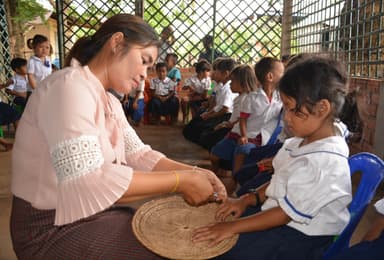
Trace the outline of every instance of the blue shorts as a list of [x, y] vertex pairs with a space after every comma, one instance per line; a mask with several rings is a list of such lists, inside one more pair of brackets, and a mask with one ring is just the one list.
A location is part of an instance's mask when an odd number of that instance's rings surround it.
[[237, 143], [239, 139], [229, 138], [226, 137], [220, 141], [214, 146], [212, 147], [211, 152], [211, 153], [222, 159], [230, 161], [233, 161], [233, 157], [238, 154], [244, 154], [248, 155], [252, 149], [256, 147], [256, 144], [251, 143], [243, 144], [245, 145], [240, 145]]

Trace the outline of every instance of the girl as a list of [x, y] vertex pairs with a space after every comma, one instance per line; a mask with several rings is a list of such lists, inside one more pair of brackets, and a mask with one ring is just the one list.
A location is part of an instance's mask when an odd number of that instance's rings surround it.
[[[277, 124], [282, 105], [278, 91], [275, 89], [284, 72], [284, 67], [283, 63], [276, 59], [271, 57], [264, 57], [255, 66], [255, 70], [256, 76], [261, 85], [261, 87], [250, 93], [241, 108], [240, 115], [239, 124], [235, 126], [234, 131], [238, 132], [239, 136], [238, 141], [238, 147], [235, 152], [233, 166], [233, 173], [236, 173], [243, 165], [245, 158], [253, 147], [267, 144]], [[253, 144], [248, 141], [253, 140]]]
[[183, 134], [185, 138], [206, 148], [213, 146], [211, 138], [205, 138], [205, 136], [209, 136], [213, 131], [214, 127], [220, 123], [229, 119], [231, 115], [233, 106], [233, 100], [236, 96], [232, 92], [230, 86], [230, 73], [235, 66], [236, 62], [231, 58], [218, 58], [213, 64], [212, 79], [218, 83], [215, 89], [215, 100], [207, 110], [194, 118], [186, 125], [183, 131]]
[[126, 206], [128, 202], [179, 191], [190, 204], [197, 205], [206, 202], [215, 191], [225, 200], [225, 190], [212, 172], [173, 161], [142, 142], [126, 119], [120, 103], [107, 89], [127, 94], [147, 76], [147, 70], [157, 58], [159, 45], [158, 38], [153, 29], [139, 17], [127, 14], [118, 14], [105, 21], [91, 37], [83, 37], [76, 42], [67, 56], [66, 67], [44, 80], [29, 100], [17, 131], [13, 149], [12, 180], [11, 188], [14, 195], [11, 217], [11, 232], [13, 247], [18, 259], [160, 259], [160, 257], [145, 249], [134, 236], [131, 226], [134, 210]]
[[[244, 101], [247, 97], [248, 93], [255, 90], [257, 85], [257, 80], [254, 72], [252, 68], [248, 65], [239, 65], [233, 69], [230, 75], [231, 83], [231, 89], [233, 93], [238, 93], [239, 95], [234, 100], [233, 112], [229, 121], [225, 121], [221, 124], [226, 124], [225, 122], [229, 122], [227, 124], [234, 125], [233, 130], [223, 139], [213, 146], [211, 151], [210, 158], [212, 165], [212, 169], [217, 175], [219, 167], [219, 159], [232, 160], [234, 151], [236, 147], [241, 134], [238, 130], [237, 123], [240, 117], [240, 108]], [[250, 140], [251, 144], [254, 140]], [[232, 192], [228, 192], [229, 194]]]
[[204, 101], [207, 101], [208, 93], [209, 88], [210, 90], [211, 84], [211, 80], [209, 76], [210, 70], [211, 70], [211, 66], [208, 61], [204, 60], [200, 60], [199, 62], [195, 64], [195, 68], [196, 74], [191, 77], [185, 81], [184, 85], [184, 89], [188, 90], [188, 95], [181, 99], [181, 104], [183, 117], [183, 121], [185, 124], [188, 117], [187, 113], [188, 109], [188, 105], [191, 109], [192, 118], [197, 114], [199, 109]]
[[47, 37], [42, 35], [36, 34], [34, 37], [27, 40], [27, 46], [33, 50], [34, 54], [29, 60], [27, 65], [27, 69], [29, 86], [29, 92], [32, 92], [35, 88], [39, 86], [40, 82], [44, 79], [50, 74], [52, 73], [52, 69], [51, 62], [49, 57], [51, 49], [51, 47]]
[[343, 137], [335, 135], [333, 124], [335, 118], [342, 108], [347, 82], [346, 75], [339, 62], [317, 57], [297, 64], [288, 70], [279, 83], [280, 93], [285, 112], [284, 117], [286, 126], [295, 137], [286, 140], [273, 161], [275, 172], [269, 185], [260, 187], [256, 192], [246, 194], [235, 200], [227, 200], [217, 211], [217, 219], [222, 220], [232, 213], [238, 218], [248, 206], [259, 206], [256, 214], [227, 222], [221, 222], [197, 229], [191, 239], [195, 242], [210, 240], [212, 245], [236, 234], [241, 234], [238, 243], [229, 251], [218, 259], [321, 259], [324, 251], [332, 241], [334, 236], [340, 234], [349, 221], [349, 213], [347, 207], [351, 200], [351, 185], [348, 162], [349, 149]]

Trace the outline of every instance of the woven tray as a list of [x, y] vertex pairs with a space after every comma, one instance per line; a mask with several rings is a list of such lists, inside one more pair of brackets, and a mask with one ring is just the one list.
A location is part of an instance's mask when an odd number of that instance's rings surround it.
[[214, 217], [218, 204], [212, 203], [198, 207], [189, 206], [180, 196], [172, 196], [164, 198], [156, 199], [146, 203], [139, 208], [133, 218], [132, 225], [134, 233], [140, 242], [147, 248], [161, 256], [172, 259], [189, 260], [206, 259], [211, 258], [224, 253], [233, 247], [237, 241], [237, 236], [224, 240], [214, 247], [207, 247], [209, 241], [194, 244], [191, 240], [192, 233], [195, 228], [207, 225], [215, 222]]

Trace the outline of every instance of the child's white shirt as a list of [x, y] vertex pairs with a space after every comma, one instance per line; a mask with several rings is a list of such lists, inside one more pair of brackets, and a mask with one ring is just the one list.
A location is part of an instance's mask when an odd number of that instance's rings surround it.
[[155, 95], [163, 96], [168, 95], [170, 91], [175, 91], [175, 89], [176, 85], [178, 84], [169, 78], [167, 77], [163, 80], [158, 79], [160, 78], [155, 78], [150, 81], [150, 89], [155, 90]]
[[[282, 103], [278, 91], [273, 92], [271, 101], [270, 102], [266, 94], [262, 88], [259, 88], [249, 93], [248, 94], [240, 108], [241, 109], [240, 113], [246, 113], [250, 115], [247, 119], [247, 138], [254, 138], [260, 134], [262, 138], [262, 145], [267, 144], [273, 132], [277, 125], [278, 121], [279, 114], [282, 107]], [[236, 124], [232, 130], [234, 132], [241, 134], [240, 129], [240, 125]]]
[[384, 215], [384, 198], [382, 198], [382, 199], [376, 202], [374, 206], [375, 206], [376, 209], [379, 214]]
[[288, 216], [292, 219], [287, 225], [302, 232], [307, 235], [335, 235], [340, 234], [349, 221], [350, 216], [347, 208], [352, 199], [350, 171], [348, 163], [349, 149], [343, 137], [339, 136], [332, 136], [301, 146], [302, 138], [294, 137], [286, 140], [284, 144], [275, 157], [273, 161], [273, 166], [275, 170], [270, 183], [266, 191], [266, 195], [268, 198], [262, 206], [262, 211], [279, 206], [280, 206]]
[[230, 85], [231, 81], [227, 81], [225, 84], [219, 83], [216, 88], [215, 102], [216, 104], [214, 108], [213, 107], [214, 112], [219, 112], [223, 107], [227, 107], [228, 109], [228, 113], [232, 113], [233, 109], [233, 102], [234, 98], [238, 96], [238, 93], [234, 94], [231, 90]]
[[6, 88], [12, 90], [16, 92], [22, 93], [27, 92], [28, 84], [28, 80], [26, 75], [22, 76], [24, 75], [15, 74], [12, 78], [13, 84], [10, 85]]
[[[239, 119], [240, 115], [240, 110], [241, 104], [245, 101], [243, 100], [247, 97], [247, 93], [243, 93], [234, 98], [233, 103], [233, 108], [231, 116], [229, 120], [230, 122], [234, 122]], [[237, 122], [236, 125], [238, 124]]]
[[211, 85], [211, 81], [210, 77], [204, 78], [200, 80], [197, 76], [198, 75], [193, 75], [193, 76], [187, 79], [186, 80], [184, 84], [186, 86], [188, 86], [192, 88], [195, 92], [199, 94], [203, 94], [204, 92], [209, 90]]
[[[37, 87], [38, 87], [39, 83], [52, 73], [52, 64], [49, 57], [45, 57], [45, 58], [47, 65], [44, 65], [41, 59], [35, 56], [31, 56], [27, 64], [27, 72], [28, 74], [32, 74], [34, 75]], [[28, 83], [28, 90], [31, 91], [32, 89]]]

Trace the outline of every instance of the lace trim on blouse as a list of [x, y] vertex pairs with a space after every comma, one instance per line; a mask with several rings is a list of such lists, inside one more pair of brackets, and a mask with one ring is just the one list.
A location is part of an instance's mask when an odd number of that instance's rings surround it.
[[137, 152], [145, 147], [145, 145], [135, 132], [133, 128], [126, 128], [124, 131], [124, 141], [125, 151], [126, 155], [132, 154], [136, 152]]
[[56, 172], [59, 182], [61, 182], [82, 176], [100, 167], [104, 163], [104, 159], [102, 153], [99, 141], [97, 136], [92, 136], [82, 135], [82, 136], [61, 142], [54, 146], [51, 152], [51, 158], [53, 162], [53, 166]]

